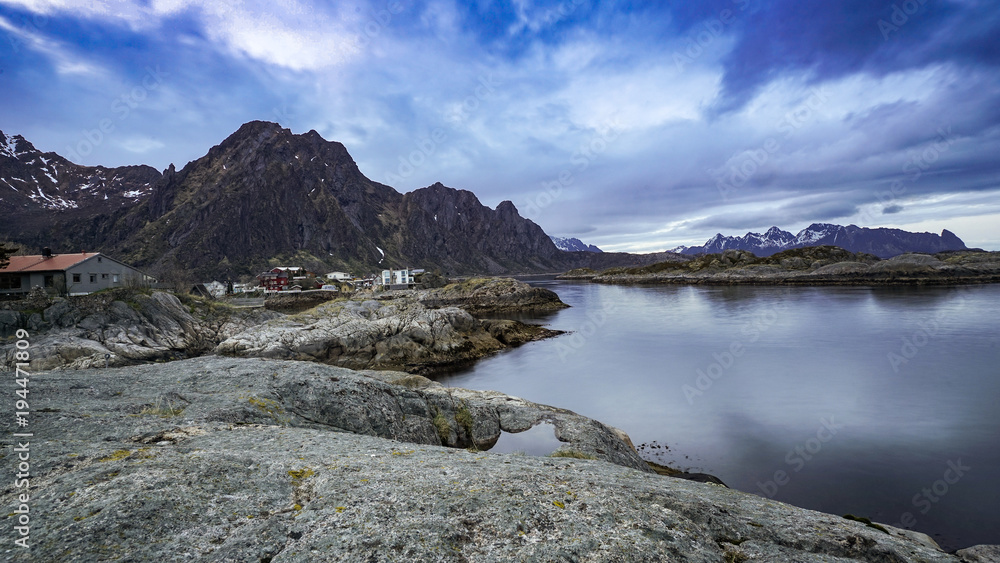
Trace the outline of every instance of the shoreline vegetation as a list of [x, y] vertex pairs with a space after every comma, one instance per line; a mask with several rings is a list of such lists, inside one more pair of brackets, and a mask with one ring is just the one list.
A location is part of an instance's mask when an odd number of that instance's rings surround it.
[[[11, 560], [83, 558], [158, 559], [184, 553], [187, 558], [268, 561], [347, 559], [515, 560], [593, 557], [680, 561], [821, 560], [973, 562], [991, 560], [1000, 546], [977, 546], [948, 555], [926, 534], [806, 510], [728, 488], [712, 475], [687, 473], [643, 459], [625, 432], [567, 410], [493, 392], [450, 388], [422, 376], [562, 332], [493, 316], [566, 308], [554, 292], [513, 280], [473, 278], [435, 290], [381, 292], [337, 298], [304, 310], [291, 297], [278, 304], [286, 313], [262, 309], [236, 309], [223, 303], [154, 291], [108, 291], [69, 300], [42, 298], [0, 310], [0, 355], [12, 366], [16, 348], [9, 337], [19, 329], [31, 331], [32, 431], [46, 437], [46, 456], [32, 458], [32, 509], [46, 525], [32, 528], [32, 550], [14, 552]], [[562, 445], [546, 457], [488, 453], [503, 432], [519, 432], [549, 422]], [[15, 490], [0, 491], [0, 502], [14, 504]], [[721, 255], [743, 266], [752, 259]], [[667, 269], [623, 275], [656, 275]], [[17, 432], [10, 419], [4, 429]]]
[[637, 268], [613, 268], [601, 271], [582, 269], [571, 270], [560, 275], [555, 279], [588, 281], [596, 283], [634, 285], [648, 284], [707, 285], [842, 285], [863, 286], [980, 284], [1000, 282], [1000, 253], [975, 250], [949, 251], [931, 255], [910, 253], [883, 260], [869, 254], [850, 252], [834, 246], [819, 246], [787, 250], [767, 257], [758, 257], [748, 251], [734, 250], [688, 258], [678, 255], [677, 259]]

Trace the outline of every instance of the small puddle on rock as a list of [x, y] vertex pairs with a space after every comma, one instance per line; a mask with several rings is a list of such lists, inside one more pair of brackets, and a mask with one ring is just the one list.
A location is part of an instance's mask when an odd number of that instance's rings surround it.
[[528, 430], [518, 433], [502, 432], [497, 442], [489, 451], [495, 453], [521, 453], [534, 456], [547, 456], [564, 444], [555, 438], [555, 428], [553, 424], [546, 422], [536, 425]]

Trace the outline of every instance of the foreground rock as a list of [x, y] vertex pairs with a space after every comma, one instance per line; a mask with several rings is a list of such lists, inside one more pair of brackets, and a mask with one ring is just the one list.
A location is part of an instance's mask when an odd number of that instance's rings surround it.
[[[37, 413], [31, 419], [30, 549], [5, 546], [4, 559], [15, 561], [174, 560], [279, 561], [508, 561], [531, 560], [654, 561], [886, 561], [959, 562], [959, 557], [940, 552], [926, 536], [887, 528], [888, 533], [840, 517], [800, 509], [722, 487], [656, 476], [621, 452], [632, 451], [612, 429], [571, 413], [496, 394], [448, 390], [411, 374], [361, 373], [311, 363], [207, 357], [161, 365], [34, 374], [32, 381]], [[462, 433], [460, 406], [470, 410], [473, 433], [487, 439], [494, 427], [521, 428], [544, 418], [578, 439], [571, 446], [608, 461], [503, 455], [426, 445], [440, 442], [435, 407], [447, 418], [448, 435]], [[17, 489], [7, 481], [0, 502], [15, 507]], [[13, 422], [4, 418], [8, 444]], [[8, 465], [12, 448], [1, 449]], [[385, 383], [386, 378], [411, 387]]]
[[787, 250], [762, 259], [745, 250], [727, 250], [720, 254], [705, 255], [686, 261], [665, 262], [639, 268], [619, 268], [596, 272], [568, 272], [564, 279], [586, 279], [601, 283], [636, 284], [722, 284], [849, 285], [932, 285], [966, 283], [1000, 283], [1000, 252], [966, 251], [943, 252], [934, 255], [918, 254], [904, 254], [883, 260], [869, 254], [850, 252], [834, 246], [819, 246]]

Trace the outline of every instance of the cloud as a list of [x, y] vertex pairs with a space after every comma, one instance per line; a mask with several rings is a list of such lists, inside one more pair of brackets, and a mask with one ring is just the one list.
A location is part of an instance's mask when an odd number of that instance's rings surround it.
[[[0, 0], [0, 33], [13, 37], [30, 57], [7, 56], [0, 84], [11, 97], [0, 111], [0, 122], [53, 151], [74, 143], [103, 116], [117, 117], [110, 105], [142, 81], [145, 67], [160, 65], [170, 77], [122, 120], [87, 163], [112, 165], [145, 162], [160, 168], [198, 157], [250, 119], [275, 120], [299, 133], [315, 128], [327, 139], [344, 142], [365, 175], [404, 191], [436, 183], [472, 190], [488, 206], [508, 199], [550, 233], [587, 236], [586, 242], [623, 250], [653, 249], [702, 242], [719, 230], [729, 234], [770, 227], [801, 228], [814, 221], [911, 224], [951, 217], [966, 224], [994, 208], [977, 197], [1000, 190], [1000, 79], [996, 41], [1000, 9], [990, 2], [929, 1], [886, 39], [877, 22], [893, 16], [892, 0], [713, 0], [665, 5], [547, 0], [461, 3], [450, 0], [405, 2], [392, 12], [388, 2], [360, 0], [331, 6], [306, 0], [281, 3], [166, 0], [105, 3], [52, 0]], [[39, 70], [36, 53], [53, 63]], [[44, 23], [24, 29], [22, 20]]]
[[11, 46], [15, 53], [25, 46], [47, 57], [52, 63], [54, 68], [59, 75], [76, 75], [93, 78], [100, 78], [106, 75], [106, 70], [74, 53], [71, 47], [62, 42], [45, 37], [42, 30], [46, 23], [45, 19], [24, 20], [21, 26], [16, 25], [5, 17], [0, 16], [0, 29], [11, 35]]
[[143, 154], [157, 149], [161, 149], [165, 147], [164, 143], [154, 139], [142, 137], [132, 137], [125, 140], [121, 143], [122, 148], [132, 153]]
[[334, 10], [331, 14], [315, 5], [305, 4], [292, 0], [277, 5], [267, 2], [248, 1], [235, 3], [222, 0], [195, 1], [191, 0], [158, 0], [151, 2], [117, 2], [110, 5], [99, 2], [78, 3], [60, 0], [0, 0], [5, 4], [17, 6], [47, 17], [70, 14], [85, 19], [129, 26], [133, 30], [147, 31], [157, 29], [173, 18], [183, 14], [193, 15], [200, 24], [202, 32], [224, 50], [235, 56], [242, 56], [294, 71], [320, 70], [349, 62], [359, 54], [364, 32], [364, 21], [357, 14]]

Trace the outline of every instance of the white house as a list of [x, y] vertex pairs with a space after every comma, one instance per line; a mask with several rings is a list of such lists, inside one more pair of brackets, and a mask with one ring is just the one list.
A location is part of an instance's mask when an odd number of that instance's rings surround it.
[[407, 269], [395, 270], [391, 269], [382, 271], [381, 280], [381, 285], [394, 289], [404, 289], [412, 287], [415, 284], [413, 271], [408, 268]]
[[343, 272], [332, 272], [325, 275], [328, 280], [341, 281], [350, 281], [354, 278], [349, 273]]

